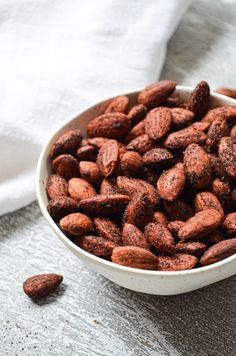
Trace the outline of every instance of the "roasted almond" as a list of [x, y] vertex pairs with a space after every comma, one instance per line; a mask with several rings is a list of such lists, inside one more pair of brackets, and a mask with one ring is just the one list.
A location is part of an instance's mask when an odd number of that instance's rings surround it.
[[76, 201], [79, 202], [83, 199], [84, 199], [95, 196], [96, 195], [96, 191], [95, 190], [88, 182], [83, 179], [79, 178], [73, 178], [69, 180], [68, 185], [69, 193], [71, 197], [72, 198]]
[[102, 237], [98, 236], [87, 235], [89, 236], [83, 236], [78, 238], [73, 242], [77, 245], [84, 250], [96, 256], [109, 256], [111, 255], [113, 250], [116, 246], [117, 245], [113, 242], [107, 240]]
[[225, 119], [220, 118], [222, 117], [217, 117], [211, 125], [209, 129], [207, 134], [207, 138], [206, 143], [209, 148], [214, 150], [215, 149], [216, 149], [222, 137], [227, 136], [229, 132], [229, 130]]
[[164, 146], [168, 149], [183, 149], [187, 148], [190, 144], [195, 143], [200, 144], [204, 143], [207, 137], [205, 133], [203, 131], [199, 130], [198, 130], [192, 126], [183, 129], [175, 132], [170, 133], [167, 137], [164, 142]]
[[187, 125], [193, 121], [194, 119], [194, 114], [192, 111], [182, 108], [175, 107], [177, 108], [171, 108], [172, 120], [173, 124], [177, 127], [182, 127]]
[[146, 117], [147, 111], [146, 107], [142, 104], [138, 104], [140, 105], [136, 105], [129, 111], [128, 115], [127, 115], [130, 121], [132, 127], [136, 125], [142, 120]]
[[217, 210], [213, 209], [206, 209], [208, 210], [204, 210], [197, 213], [184, 224], [179, 230], [178, 235], [180, 239], [185, 239], [187, 240], [192, 239], [196, 239], [201, 238], [209, 234], [220, 226], [222, 221], [222, 216]]
[[205, 187], [210, 184], [212, 173], [211, 166], [209, 158], [207, 154], [202, 147], [196, 144], [192, 144], [187, 147], [184, 153], [184, 168], [187, 180], [194, 188], [201, 189]]
[[227, 123], [230, 123], [235, 121], [236, 117], [236, 106], [223, 106], [221, 107], [215, 108], [208, 111], [201, 121], [205, 122], [209, 122], [211, 125], [215, 120], [216, 118], [221, 117], [221, 118], [226, 120]]
[[195, 256], [198, 258], [200, 258], [206, 250], [207, 248], [206, 244], [203, 243], [198, 241], [189, 241], [187, 242], [183, 241], [179, 241], [175, 246], [176, 252], [179, 253], [184, 253]]
[[106, 177], [106, 178], [111, 176], [115, 174], [118, 166], [119, 153], [119, 149], [118, 142], [115, 140], [109, 140], [101, 147], [98, 153], [97, 160], [97, 165], [102, 175]]
[[143, 157], [143, 164], [147, 166], [154, 169], [157, 168], [164, 168], [168, 167], [173, 164], [174, 158], [173, 160], [173, 156], [167, 149], [161, 148], [155, 148], [146, 152]]
[[153, 142], [146, 133], [135, 138], [131, 141], [129, 142], [127, 146], [126, 145], [127, 150], [136, 151], [141, 155], [142, 155], [151, 149], [155, 146]]
[[209, 108], [210, 102], [210, 89], [208, 83], [204, 81], [201, 81], [196, 87], [193, 92], [192, 92], [188, 102], [187, 108], [194, 113], [196, 119], [200, 119], [201, 118], [205, 115]]
[[236, 238], [231, 238], [233, 239], [224, 240], [217, 243], [209, 248], [204, 254], [200, 260], [200, 264], [203, 265], [208, 265], [222, 260], [236, 253]]
[[164, 213], [158, 210], [159, 211], [155, 211], [153, 214], [153, 222], [161, 224], [166, 227], [167, 227], [168, 223], [168, 220], [164, 214]]
[[178, 232], [181, 227], [185, 224], [183, 221], [175, 220], [176, 221], [171, 221], [167, 226], [168, 229], [174, 238], [177, 238], [178, 236]]
[[78, 161], [87, 161], [91, 160], [95, 156], [96, 148], [94, 146], [90, 145], [86, 145], [86, 146], [79, 147], [76, 153], [76, 157]]
[[129, 177], [131, 177], [137, 175], [140, 171], [143, 165], [142, 157], [140, 156], [138, 152], [132, 151], [128, 151], [121, 156], [120, 160], [121, 168], [125, 175]]
[[174, 202], [164, 201], [163, 206], [164, 204], [164, 209], [166, 213], [166, 215], [169, 221], [174, 221], [176, 220], [185, 221], [187, 220], [194, 215], [194, 213], [190, 205], [183, 201], [176, 199], [178, 200], [172, 201]]
[[171, 234], [166, 227], [161, 224], [150, 222], [145, 228], [145, 234], [146, 238], [152, 246], [156, 248], [159, 253], [165, 253], [170, 254], [174, 253], [175, 249], [174, 248], [174, 240]]
[[87, 133], [89, 137], [94, 137], [99, 136], [97, 137], [113, 138], [117, 139], [126, 135], [130, 129], [130, 123], [128, 117], [122, 113], [114, 112], [116, 113], [111, 113], [100, 115], [102, 116], [97, 117], [90, 121], [87, 127]]
[[214, 175], [215, 176], [223, 180], [227, 177], [227, 175], [225, 171], [223, 165], [222, 167], [221, 161], [219, 157], [213, 154], [209, 154], [208, 156], [210, 160], [211, 168], [212, 166], [212, 171]]
[[157, 257], [158, 261], [158, 270], [161, 271], [177, 271], [191, 269], [195, 266], [197, 262], [197, 258], [193, 255], [185, 254], [179, 253], [181, 254], [176, 254], [172, 256], [159, 256]]
[[82, 140], [82, 135], [80, 130], [72, 130], [66, 133], [65, 133], [58, 138], [52, 146], [50, 152], [51, 157], [53, 158], [59, 155], [64, 154], [70, 154], [75, 152], [78, 148]]
[[78, 203], [74, 200], [71, 198], [64, 196], [60, 196], [50, 200], [47, 206], [47, 209], [53, 220], [57, 222], [58, 221], [64, 217], [64, 216], [74, 212], [78, 211]]
[[227, 235], [232, 237], [236, 236], [236, 212], [231, 212], [233, 213], [229, 213], [226, 217], [223, 224], [223, 228]]
[[23, 283], [23, 289], [25, 294], [31, 298], [36, 299], [47, 296], [48, 294], [60, 285], [63, 279], [63, 276], [56, 274], [43, 274], [39, 275], [36, 275], [29, 278]]
[[194, 201], [194, 207], [196, 212], [198, 212], [209, 209], [214, 209], [218, 211], [221, 215], [222, 219], [223, 222], [224, 216], [224, 211], [220, 203], [215, 195], [210, 192], [206, 191], [202, 192], [201, 192], [196, 195]]
[[68, 184], [64, 178], [58, 175], [54, 174], [50, 176], [49, 176], [47, 180], [46, 189], [48, 196], [51, 199], [53, 199], [60, 196], [69, 196], [68, 188]]
[[227, 174], [234, 179], [236, 179], [236, 152], [234, 139], [231, 137], [223, 137], [220, 141], [218, 153], [222, 164]]
[[230, 97], [234, 99], [236, 99], [236, 90], [228, 88], [220, 88], [216, 90], [213, 92]]
[[119, 188], [123, 193], [128, 195], [128, 196], [132, 197], [138, 193], [143, 192], [145, 192], [148, 196], [153, 206], [160, 204], [160, 198], [157, 192], [157, 191], [152, 185], [145, 181], [140, 179], [134, 178], [129, 178], [125, 176], [118, 176], [117, 179], [117, 184]]
[[133, 140], [141, 135], [144, 135], [145, 133], [145, 125], [144, 120], [140, 122], [131, 129], [128, 134], [125, 138], [124, 142], [127, 144]]
[[150, 250], [149, 249], [149, 245], [147, 240], [146, 239], [144, 234], [135, 226], [131, 224], [127, 223], [125, 223], [123, 228], [122, 235], [122, 241], [124, 246], [134, 246], [146, 249]]
[[126, 114], [128, 110], [129, 103], [129, 99], [128, 97], [124, 95], [125, 96], [118, 96], [112, 100], [108, 106], [105, 111], [105, 114], [109, 113], [118, 112]]
[[127, 195], [118, 194], [114, 194], [112, 195], [99, 195], [89, 198], [81, 200], [79, 204], [79, 208], [91, 215], [96, 216], [103, 216], [107, 217], [112, 216], [115, 214], [121, 213], [125, 208], [128, 203], [129, 203], [130, 199]]
[[141, 230], [143, 231], [145, 227], [152, 219], [153, 213], [153, 209], [152, 204], [148, 195], [145, 191], [136, 195], [132, 198], [130, 202], [127, 206], [123, 215], [123, 224], [128, 223], [133, 225], [137, 227]]
[[81, 161], [79, 164], [79, 169], [81, 177], [90, 184], [96, 188], [99, 187], [103, 178], [98, 167], [96, 163], [88, 161]]
[[110, 138], [100, 137], [95, 137], [91, 138], [88, 138], [87, 140], [88, 144], [94, 146], [98, 151], [101, 148], [104, 143], [106, 143], [109, 139]]
[[216, 196], [223, 208], [227, 210], [226, 211], [230, 209], [232, 205], [232, 195], [230, 186], [228, 182], [227, 181], [223, 181], [218, 178], [215, 178], [211, 183], [211, 189], [212, 193]]
[[79, 172], [78, 167], [78, 163], [76, 159], [72, 155], [68, 154], [62, 154], [55, 158], [52, 162], [53, 171], [58, 175], [59, 175], [68, 180], [73, 177], [77, 177]]
[[145, 105], [148, 109], [158, 106], [164, 102], [174, 91], [176, 86], [176, 82], [169, 80], [163, 80], [148, 86], [141, 91], [138, 96], [138, 103], [141, 104]]
[[79, 213], [74, 213], [68, 215], [64, 217], [60, 220], [59, 224], [61, 228], [64, 232], [74, 236], [82, 236], [91, 233], [93, 230], [93, 224], [91, 219], [87, 216], [83, 214]]
[[170, 129], [172, 121], [172, 116], [171, 112], [168, 108], [162, 107], [158, 108], [156, 108], [152, 110], [148, 113], [146, 118], [145, 121], [145, 131], [149, 138], [153, 140], [158, 140], [165, 136], [168, 132]]
[[157, 258], [156, 256], [146, 249], [134, 246], [123, 246], [121, 247], [116, 247], [112, 252], [112, 262], [121, 265], [134, 268], [150, 270], [153, 270], [157, 269]]
[[176, 166], [162, 173], [162, 174], [158, 180], [157, 183], [157, 190], [160, 197], [166, 200], [171, 201], [176, 200], [180, 195], [185, 185], [185, 174], [183, 168], [180, 168]]
[[98, 235], [106, 239], [115, 243], [120, 243], [122, 234], [120, 229], [111, 219], [105, 218], [94, 218], [94, 222], [96, 230]]
[[101, 184], [100, 189], [100, 194], [103, 195], [120, 194], [120, 191], [116, 183], [116, 179], [114, 178], [107, 178], [109, 179], [104, 178]]

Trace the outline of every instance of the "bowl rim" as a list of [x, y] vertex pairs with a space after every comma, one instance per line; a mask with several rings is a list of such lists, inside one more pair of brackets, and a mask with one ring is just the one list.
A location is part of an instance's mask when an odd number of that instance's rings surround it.
[[[140, 269], [136, 268], [123, 266], [110, 261], [105, 260], [84, 250], [75, 244], [60, 230], [58, 226], [51, 217], [48, 212], [41, 193], [41, 183], [43, 179], [41, 176], [43, 167], [46, 161], [44, 159], [45, 155], [52, 143], [58, 135], [58, 133], [62, 130], [72, 121], [76, 119], [90, 109], [94, 107], [102, 104], [106, 101], [110, 100], [119, 95], [134, 95], [144, 89], [143, 87], [127, 92], [123, 92], [102, 100], [94, 104], [85, 107], [72, 117], [65, 119], [53, 132], [42, 148], [38, 161], [36, 171], [36, 194], [40, 209], [43, 215], [52, 229], [63, 243], [72, 250], [74, 250], [79, 254], [81, 254], [90, 259], [95, 263], [99, 263], [105, 267], [133, 274], [138, 274], [144, 276], [174, 277], [178, 276], [193, 275], [206, 272], [220, 268], [230, 263], [234, 260], [236, 260], [236, 254], [233, 255], [222, 260], [209, 265], [187, 270], [175, 271], [161, 271]], [[217, 98], [226, 101], [228, 105], [236, 106], [236, 100], [217, 93], [211, 92], [211, 97]], [[176, 87], [176, 93], [179, 90], [184, 93], [189, 94], [193, 91], [194, 87], [178, 85]]]

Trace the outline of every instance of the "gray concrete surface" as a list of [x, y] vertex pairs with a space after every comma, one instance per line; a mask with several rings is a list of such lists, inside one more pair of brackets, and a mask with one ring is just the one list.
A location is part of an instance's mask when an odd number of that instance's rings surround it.
[[[191, 356], [236, 356], [236, 321], [235, 314], [236, 276], [192, 293], [171, 297], [160, 297], [135, 293], [120, 287], [108, 281], [94, 272], [90, 271], [58, 241], [42, 216], [36, 203], [19, 211], [0, 218], [0, 355], [27, 355], [31, 356], [42, 355], [123, 356], [176, 355]], [[213, 87], [228, 85], [236, 87], [236, 70], [235, 66], [236, 52], [235, 42], [236, 34], [236, 8], [234, 0], [206, 1], [200, 0], [190, 7], [178, 29], [169, 44], [166, 64], [161, 77], [175, 79], [178, 83], [191, 85], [202, 79], [207, 79]], [[35, 304], [22, 293], [22, 282], [30, 275], [49, 271], [64, 274], [64, 282], [59, 291]]]

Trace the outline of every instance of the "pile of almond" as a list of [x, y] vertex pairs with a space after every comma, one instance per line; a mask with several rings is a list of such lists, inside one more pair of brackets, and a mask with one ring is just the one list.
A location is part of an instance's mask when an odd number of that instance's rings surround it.
[[139, 93], [136, 104], [131, 107], [128, 96], [119, 96], [110, 103], [103, 114], [92, 119], [87, 126], [87, 137], [83, 139], [80, 130], [72, 130], [59, 137], [53, 145], [50, 152], [53, 174], [48, 178], [46, 190], [49, 198], [48, 209], [51, 216], [68, 238], [87, 252], [121, 265], [136, 268], [164, 271], [179, 271], [212, 264], [236, 253], [236, 187], [236, 106], [226, 106], [210, 109], [210, 87], [204, 80], [198, 84], [187, 101], [183, 102], [175, 93], [176, 82], [165, 80], [147, 87]]

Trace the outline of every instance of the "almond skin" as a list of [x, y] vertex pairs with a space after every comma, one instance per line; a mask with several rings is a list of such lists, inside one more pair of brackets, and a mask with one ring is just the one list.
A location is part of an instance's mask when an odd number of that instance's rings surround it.
[[140, 136], [145, 134], [145, 125], [144, 120], [140, 122], [130, 130], [124, 141], [127, 144], [136, 138]]
[[196, 120], [201, 118], [205, 115], [209, 108], [210, 102], [210, 89], [208, 83], [204, 81], [200, 81], [194, 90], [191, 94], [187, 107], [187, 109], [193, 112], [195, 116]]
[[180, 229], [178, 233], [179, 238], [182, 239], [187, 239], [185, 240], [201, 238], [209, 234], [220, 226], [222, 221], [222, 216], [217, 210], [213, 209], [206, 209], [208, 210], [201, 211], [197, 213], [184, 224]]
[[56, 274], [42, 274], [40, 275], [36, 275], [29, 278], [23, 283], [23, 289], [26, 295], [34, 299], [39, 299], [39, 298], [47, 296], [49, 293], [60, 285], [63, 279], [63, 276]]
[[120, 191], [116, 183], [116, 179], [112, 178], [106, 179], [104, 178], [101, 184], [100, 189], [100, 194], [103, 195], [120, 194]]
[[142, 248], [149, 250], [150, 249], [149, 246], [148, 242], [146, 239], [144, 234], [135, 226], [131, 224], [127, 223], [125, 223], [123, 228], [122, 235], [122, 241], [124, 246], [134, 246]]
[[88, 161], [92, 159], [93, 159], [94, 155], [95, 155], [96, 149], [94, 146], [90, 145], [86, 145], [79, 148], [76, 153], [76, 157], [78, 161]]
[[236, 236], [236, 212], [232, 212], [234, 213], [229, 213], [226, 217], [223, 224], [223, 228], [227, 235], [230, 236]]
[[122, 171], [123, 171], [126, 176], [131, 177], [137, 175], [141, 169], [143, 165], [142, 157], [140, 156], [138, 152], [132, 151], [131, 151], [124, 153], [121, 157], [120, 162]]
[[159, 256], [157, 257], [158, 261], [158, 270], [161, 271], [179, 271], [184, 270], [191, 269], [195, 266], [197, 262], [197, 258], [194, 256], [188, 254], [184, 254], [180, 253], [182, 254], [176, 254], [172, 256]]
[[187, 180], [194, 188], [201, 189], [205, 187], [210, 183], [212, 174], [211, 166], [209, 158], [207, 154], [202, 147], [196, 144], [191, 144], [186, 148], [184, 155], [184, 168]]
[[115, 214], [121, 213], [125, 208], [128, 203], [129, 203], [130, 199], [127, 195], [118, 194], [115, 194], [111, 195], [99, 195], [89, 198], [81, 200], [79, 204], [79, 208], [80, 208], [84, 211], [94, 216], [102, 216], [107, 217], [112, 216]]
[[175, 166], [175, 167], [172, 168], [164, 172], [160, 177], [157, 182], [157, 189], [159, 196], [165, 200], [172, 201], [173, 201], [177, 199], [180, 195], [185, 185], [185, 177], [184, 170]]
[[158, 106], [164, 102], [174, 91], [176, 86], [176, 82], [169, 80], [163, 80], [148, 86], [141, 91], [138, 96], [138, 103], [141, 104], [145, 105], [148, 109]]
[[136, 151], [141, 155], [145, 154], [148, 151], [153, 148], [154, 148], [154, 144], [147, 134], [143, 134], [135, 138], [131, 141], [130, 141], [126, 147], [127, 150]]
[[170, 129], [172, 121], [172, 115], [170, 110], [166, 108], [162, 107], [158, 108], [156, 108], [152, 110], [148, 113], [146, 118], [145, 121], [145, 131], [149, 138], [153, 140], [158, 140], [165, 136], [167, 134]]
[[96, 163], [87, 161], [81, 161], [79, 164], [79, 169], [81, 177], [95, 188], [99, 187], [101, 183], [103, 178], [98, 167]]
[[213, 174], [215, 176], [223, 180], [227, 177], [227, 175], [225, 171], [223, 166], [222, 166], [220, 158], [213, 154], [210, 154], [208, 155], [210, 162]]
[[169, 134], [165, 140], [164, 142], [164, 146], [168, 149], [183, 149], [187, 148], [190, 144], [195, 143], [201, 144], [204, 143], [207, 137], [205, 133], [203, 131], [199, 130], [198, 130], [192, 126], [183, 129]]
[[234, 139], [231, 137], [223, 137], [220, 141], [218, 153], [222, 164], [227, 174], [234, 179], [236, 179], [236, 152], [234, 143]]
[[149, 251], [145, 249], [139, 247], [133, 246], [123, 246], [121, 247], [116, 247], [112, 252], [112, 262], [121, 265], [129, 267], [134, 268], [149, 270], [153, 270], [157, 269], [157, 257]]
[[60, 136], [51, 147], [50, 155], [53, 159], [54, 158], [59, 155], [64, 154], [70, 154], [75, 152], [78, 148], [82, 140], [82, 135], [80, 130], [72, 130]]
[[94, 222], [96, 230], [98, 235], [106, 239], [115, 243], [119, 244], [121, 240], [121, 231], [119, 227], [111, 220], [107, 218], [94, 218]]
[[127, 115], [130, 121], [132, 127], [136, 125], [146, 117], [147, 111], [146, 107], [142, 104], [140, 104], [135, 106], [129, 111], [128, 115]]
[[181, 221], [185, 221], [187, 220], [195, 214], [189, 204], [187, 204], [187, 203], [177, 199], [178, 200], [172, 201], [174, 202], [164, 201], [164, 209], [166, 213], [167, 218], [171, 221], [179, 220]]
[[118, 112], [126, 114], [128, 110], [129, 102], [129, 98], [126, 96], [118, 96], [112, 100], [108, 106], [105, 111], [105, 114], [109, 113]]
[[140, 193], [134, 196], [130, 202], [127, 206], [123, 215], [123, 225], [126, 223], [130, 223], [138, 228], [142, 231], [143, 231], [146, 225], [151, 221], [152, 221], [153, 211], [152, 205], [149, 197], [147, 193], [143, 192], [145, 193]]
[[130, 123], [128, 118], [126, 115], [116, 112], [118, 113], [110, 113], [99, 116], [90, 121], [87, 127], [87, 133], [89, 137], [94, 137], [98, 136], [112, 139], [114, 138], [116, 139], [122, 137], [126, 135], [130, 129]]
[[194, 207], [196, 212], [204, 211], [205, 210], [210, 209], [214, 209], [218, 211], [221, 215], [222, 221], [224, 220], [224, 211], [220, 203], [216, 197], [216, 196], [211, 193], [212, 192], [201, 192], [196, 195], [194, 201]]
[[175, 247], [177, 253], [184, 253], [195, 256], [198, 258], [200, 258], [206, 250], [207, 248], [206, 244], [203, 243], [198, 241], [191, 241], [187, 242], [181, 241], [177, 243]]
[[117, 245], [113, 242], [107, 240], [102, 237], [98, 236], [87, 235], [89, 236], [83, 236], [78, 238], [74, 241], [76, 245], [77, 245], [84, 250], [96, 256], [109, 256], [111, 255], [113, 250], [116, 246]]
[[118, 142], [115, 140], [109, 140], [101, 147], [98, 153], [97, 160], [97, 165], [102, 175], [107, 178], [115, 174], [117, 170], [118, 165], [119, 153], [119, 149]]
[[173, 163], [173, 156], [167, 149], [161, 148], [154, 148], [145, 153], [143, 157], [143, 161], [144, 165], [153, 169], [158, 168], [165, 168], [171, 166]]
[[225, 119], [220, 118], [222, 117], [217, 117], [211, 125], [208, 131], [207, 135], [207, 139], [206, 143], [209, 148], [215, 150], [217, 147], [222, 137], [227, 136], [229, 132], [229, 130]]
[[59, 224], [61, 228], [64, 232], [74, 236], [82, 236], [88, 234], [93, 231], [93, 224], [91, 219], [87, 216], [83, 214], [79, 213], [74, 213], [66, 216], [60, 220]]
[[236, 238], [231, 238], [233, 239], [224, 240], [217, 243], [209, 248], [204, 254], [200, 260], [200, 264], [203, 265], [208, 265], [222, 260], [236, 253]]
[[146, 238], [152, 246], [156, 248], [158, 252], [163, 253], [171, 254], [175, 252], [174, 245], [174, 240], [171, 234], [166, 227], [161, 224], [151, 222], [145, 228], [145, 234]]
[[70, 178], [74, 177], [78, 176], [79, 171], [78, 168], [78, 163], [76, 159], [71, 155], [67, 154], [63, 154], [55, 158], [52, 162], [53, 171], [58, 175], [61, 176], [67, 180], [72, 179]]
[[173, 126], [174, 125], [177, 127], [181, 127], [186, 126], [194, 120], [194, 114], [192, 111], [182, 108], [173, 108], [171, 110]]
[[236, 117], [236, 107], [234, 106], [222, 106], [224, 107], [220, 107], [213, 109], [209, 110], [205, 116], [203, 117], [201, 121], [204, 122], [209, 122], [211, 125], [217, 117], [221, 117], [226, 120], [227, 123], [231, 123], [235, 121]]
[[69, 196], [68, 188], [68, 184], [64, 178], [58, 175], [52, 174], [54, 175], [49, 176], [47, 180], [46, 189], [48, 196], [51, 199], [53, 199], [60, 196]]
[[155, 211], [153, 214], [153, 222], [161, 224], [166, 227], [167, 227], [168, 223], [168, 219], [166, 217], [161, 211]]
[[96, 195], [96, 191], [95, 190], [88, 182], [83, 179], [79, 178], [71, 178], [68, 183], [68, 187], [71, 198], [72, 198], [76, 201], [79, 202], [83, 199], [84, 199], [95, 196]]
[[64, 216], [78, 211], [78, 203], [74, 200], [71, 198], [65, 196], [61, 196], [55, 198], [48, 203], [47, 208], [47, 209], [53, 220], [57, 222], [58, 221], [64, 217]]
[[157, 192], [157, 191], [152, 185], [145, 181], [140, 179], [134, 178], [130, 178], [123, 176], [118, 176], [117, 179], [117, 184], [120, 190], [125, 194], [126, 194], [132, 198], [136, 194], [141, 192], [145, 192], [148, 196], [153, 206], [161, 204], [160, 203], [160, 198]]

